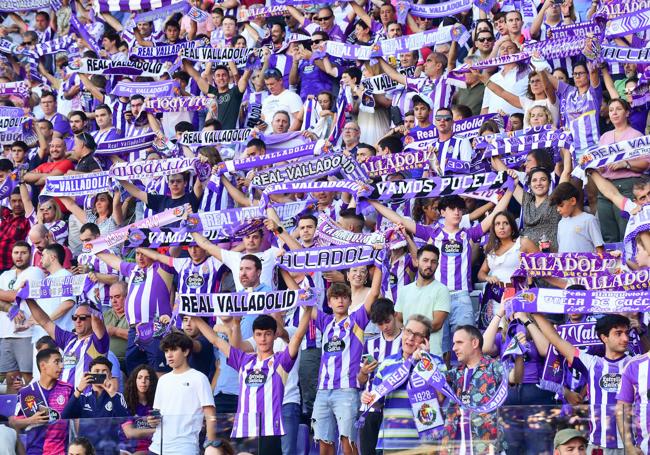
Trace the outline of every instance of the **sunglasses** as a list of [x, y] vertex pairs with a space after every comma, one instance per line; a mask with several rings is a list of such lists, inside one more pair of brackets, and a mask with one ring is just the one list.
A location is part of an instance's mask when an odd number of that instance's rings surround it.
[[311, 42], [312, 47], [314, 45], [315, 45], [319, 44], [323, 42], [323, 40], [315, 40]]
[[323, 17], [317, 17], [313, 19], [316, 21], [326, 21], [332, 18], [333, 16], [329, 15], [331, 16]]
[[450, 121], [452, 120], [452, 116], [450, 115], [436, 115], [435, 118], [435, 120], [444, 121]]
[[487, 42], [491, 42], [495, 40], [494, 39], [490, 37], [485, 37], [483, 38], [478, 38], [477, 41], [481, 43]]
[[70, 318], [74, 321], [80, 320], [81, 322], [85, 321], [90, 318], [90, 315], [74, 315]]

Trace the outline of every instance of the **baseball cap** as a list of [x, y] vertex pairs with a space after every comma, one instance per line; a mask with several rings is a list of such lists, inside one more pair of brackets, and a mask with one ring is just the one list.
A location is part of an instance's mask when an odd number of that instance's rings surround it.
[[582, 439], [586, 443], [588, 442], [587, 438], [583, 434], [577, 430], [570, 428], [564, 429], [557, 432], [554, 438], [554, 449], [556, 449], [560, 446], [568, 442], [573, 439], [578, 438]]
[[414, 102], [417, 100], [423, 102], [428, 105], [431, 110], [433, 110], [434, 106], [433, 105], [433, 101], [429, 96], [423, 95], [419, 95], [419, 94], [412, 97], [412, 102]]

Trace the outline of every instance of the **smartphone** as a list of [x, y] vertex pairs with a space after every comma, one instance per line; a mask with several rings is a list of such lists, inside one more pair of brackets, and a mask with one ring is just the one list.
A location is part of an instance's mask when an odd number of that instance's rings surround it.
[[89, 373], [90, 379], [89, 384], [103, 384], [106, 380], [107, 379], [107, 375], [103, 373]]
[[375, 361], [375, 360], [372, 354], [365, 354], [363, 357], [363, 359], [364, 363], [369, 364]]
[[149, 415], [153, 417], [160, 418], [161, 414], [159, 409], [154, 409], [156, 408], [150, 410]]

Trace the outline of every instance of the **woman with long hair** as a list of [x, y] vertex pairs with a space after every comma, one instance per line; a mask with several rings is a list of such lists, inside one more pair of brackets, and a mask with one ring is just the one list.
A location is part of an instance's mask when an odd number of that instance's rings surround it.
[[[381, 292], [382, 270], [378, 267], [372, 268], [372, 280], [370, 286], [366, 286], [371, 270], [369, 266], [352, 267], [346, 271], [345, 277], [350, 286], [352, 295], [351, 304], [348, 311], [351, 313], [363, 305], [368, 301], [374, 301], [380, 296]], [[369, 323], [365, 330], [366, 333], [379, 333], [378, 328], [373, 323]]]
[[69, 232], [68, 228], [68, 224], [63, 218], [62, 211], [54, 198], [49, 199], [38, 204], [35, 209], [28, 189], [28, 185], [22, 184], [20, 187], [21, 198], [23, 203], [26, 217], [30, 222], [32, 226], [41, 223], [51, 232], [55, 241], [62, 245], [67, 245]]
[[77, 205], [73, 198], [67, 197], [63, 197], [59, 198], [68, 210], [83, 224], [90, 222], [97, 225], [102, 236], [110, 233], [120, 227], [123, 222], [122, 206], [120, 200], [120, 191], [116, 190], [112, 196], [106, 192], [97, 194], [93, 199], [92, 204], [92, 209], [83, 209]]
[[[157, 373], [148, 365], [142, 364], [135, 368], [128, 377], [125, 387], [125, 399], [127, 403], [127, 407], [131, 415], [138, 417], [144, 417], [150, 414], [153, 408], [154, 398], [158, 380]], [[133, 455], [146, 455], [153, 435], [155, 430], [144, 424], [145, 420], [141, 419], [134, 419], [126, 422], [122, 425], [122, 429], [129, 440], [136, 440]]]
[[484, 248], [486, 257], [478, 274], [479, 280], [492, 284], [506, 285], [510, 284], [512, 275], [519, 266], [520, 254], [538, 252], [538, 247], [529, 239], [521, 236], [514, 217], [509, 211], [503, 211], [495, 215], [490, 229], [488, 241]]

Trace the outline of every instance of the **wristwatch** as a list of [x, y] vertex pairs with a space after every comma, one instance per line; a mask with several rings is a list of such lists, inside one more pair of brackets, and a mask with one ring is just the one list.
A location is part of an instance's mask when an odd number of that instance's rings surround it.
[[205, 440], [204, 445], [203, 443], [203, 448], [206, 449], [209, 447], [213, 447], [218, 448], [222, 446], [223, 442], [220, 440]]
[[528, 319], [530, 320], [528, 320], [522, 324], [527, 328], [531, 323], [532, 325], [532, 320]]
[[627, 168], [628, 170], [631, 169], [631, 166], [628, 160], [626, 160], [625, 163], [626, 170]]
[[276, 229], [277, 234], [282, 234], [284, 232], [284, 228], [282, 226], [278, 225]]

